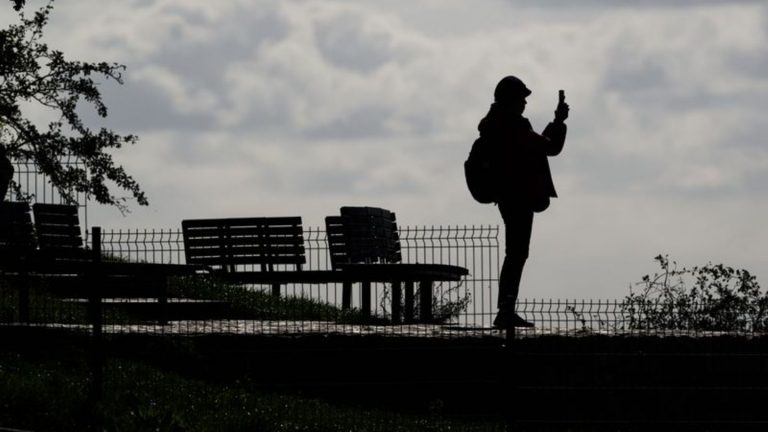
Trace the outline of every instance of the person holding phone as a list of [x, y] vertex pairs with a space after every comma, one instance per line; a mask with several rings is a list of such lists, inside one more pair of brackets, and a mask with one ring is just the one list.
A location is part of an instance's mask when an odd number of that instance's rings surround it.
[[535, 326], [514, 312], [524, 265], [528, 257], [534, 213], [543, 211], [549, 206], [550, 198], [557, 197], [547, 158], [558, 155], [563, 149], [567, 128], [564, 122], [569, 116], [569, 107], [565, 100], [564, 90], [560, 90], [558, 103], [554, 114], [554, 118], [540, 134], [534, 131], [528, 119], [522, 116], [527, 103], [526, 98], [533, 92], [516, 76], [506, 76], [497, 85], [494, 92], [494, 102], [478, 126], [481, 137], [488, 138], [492, 143], [495, 164], [492, 168], [497, 191], [497, 202], [505, 227], [505, 255], [499, 279], [498, 312], [493, 323], [495, 328], [530, 327]]

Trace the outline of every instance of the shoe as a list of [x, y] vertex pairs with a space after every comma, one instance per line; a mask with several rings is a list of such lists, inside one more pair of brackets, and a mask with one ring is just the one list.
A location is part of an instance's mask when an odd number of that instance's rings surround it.
[[511, 322], [507, 323], [508, 319], [506, 313], [500, 311], [497, 315], [493, 322], [493, 327], [497, 329], [506, 329], [510, 323], [513, 327], [530, 328], [535, 326], [534, 324], [525, 320], [517, 314], [513, 314], [511, 318]]
[[507, 328], [506, 322], [507, 320], [505, 312], [499, 311], [496, 316], [493, 322], [492, 327], [498, 329], [503, 329]]
[[531, 328], [535, 326], [534, 324], [525, 320], [517, 314], [516, 313], [513, 315], [512, 322], [513, 326], [516, 327]]

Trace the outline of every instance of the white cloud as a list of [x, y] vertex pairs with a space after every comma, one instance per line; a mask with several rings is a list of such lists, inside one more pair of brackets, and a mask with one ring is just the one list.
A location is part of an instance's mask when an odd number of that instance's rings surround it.
[[[72, 58], [118, 61], [129, 65], [126, 87], [105, 86], [111, 111], [110, 126], [140, 135], [142, 141], [119, 157], [148, 191], [153, 207], [121, 220], [111, 211], [95, 210], [90, 219], [106, 226], [177, 226], [182, 218], [255, 214], [300, 214], [314, 225], [343, 205], [362, 204], [392, 208], [404, 224], [500, 223], [494, 207], [474, 204], [464, 189], [461, 165], [476, 134], [475, 126], [490, 105], [494, 83], [507, 73], [519, 74], [533, 90], [527, 114], [539, 130], [551, 119], [558, 88], [564, 88], [572, 108], [568, 143], [562, 155], [551, 162], [561, 198], [536, 223], [529, 282], [552, 296], [570, 296], [570, 284], [578, 285], [576, 296], [625, 293], [626, 283], [640, 275], [637, 263], [667, 250], [693, 266], [707, 257], [751, 265], [758, 276], [768, 277], [768, 263], [758, 257], [767, 236], [758, 228], [768, 215], [766, 207], [753, 204], [766, 198], [768, 155], [762, 117], [768, 107], [767, 8], [758, 2], [645, 2], [642, 7], [595, 0], [575, 9], [566, 2], [528, 2], [398, 1], [208, 2], [200, 0], [134, 1], [90, 1], [56, 4], [50, 40]], [[750, 209], [730, 224], [740, 207]]]

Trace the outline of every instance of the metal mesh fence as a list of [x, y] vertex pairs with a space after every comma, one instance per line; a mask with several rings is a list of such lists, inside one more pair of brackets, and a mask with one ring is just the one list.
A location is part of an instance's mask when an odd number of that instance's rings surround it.
[[[382, 283], [372, 285], [371, 316], [360, 317], [361, 287], [354, 286], [351, 310], [342, 310], [342, 283], [292, 284], [282, 287], [280, 298], [272, 297], [269, 286], [257, 285], [233, 286], [220, 283], [208, 276], [176, 277], [156, 294], [138, 298], [101, 298], [99, 311], [104, 332], [140, 332], [170, 334], [307, 334], [318, 333], [445, 337], [503, 336], [503, 332], [490, 328], [496, 312], [495, 303], [500, 260], [499, 226], [420, 226], [400, 228], [403, 263], [450, 264], [467, 268], [470, 274], [461, 281], [434, 285], [432, 306], [437, 320], [394, 325], [388, 322], [391, 305], [391, 285]], [[713, 324], [712, 313], [718, 313], [711, 305], [690, 305], [687, 310], [666, 310], [664, 305], [632, 304], [616, 299], [519, 299], [516, 312], [536, 326], [531, 329], [518, 329], [517, 336], [522, 337], [545, 335], [689, 334], [760, 333], [765, 325], [751, 317], [738, 317], [738, 325], [723, 329]], [[78, 276], [33, 278], [19, 282], [18, 275], [4, 274], [0, 287], [0, 322], [65, 327], [90, 331], [88, 299], [51, 294], [50, 286], [65, 282], [72, 284], [87, 283]], [[181, 229], [102, 230], [102, 254], [104, 260], [164, 264], [184, 264], [184, 244]], [[331, 268], [324, 229], [305, 228], [306, 269], [327, 270]], [[23, 292], [18, 287], [24, 284], [30, 288]], [[157, 318], [159, 310], [163, 310], [162, 319]]]
[[[30, 204], [38, 203], [53, 204], [60, 204], [65, 203], [61, 194], [50, 182], [48, 176], [42, 173], [34, 162], [30, 160], [12, 160], [14, 167], [14, 174], [13, 181], [18, 187], [23, 194], [29, 197]], [[87, 209], [88, 201], [88, 197], [78, 192], [74, 197], [80, 209], [79, 214], [80, 220], [87, 232], [88, 226]], [[64, 167], [71, 166], [81, 166], [82, 164], [76, 157], [68, 156], [61, 161]], [[7, 199], [9, 201], [14, 201], [18, 198], [12, 188], [9, 188]]]
[[[500, 260], [498, 239], [499, 226], [451, 226], [399, 227], [403, 259], [404, 263], [439, 264], [451, 264], [469, 269], [469, 275], [461, 282], [437, 283], [433, 290], [433, 308], [444, 322], [465, 327], [489, 327], [495, 311], [495, 301]], [[111, 259], [139, 262], [171, 264], [185, 264], [183, 237], [181, 229], [138, 229], [134, 230], [106, 230], [102, 232], [102, 249], [105, 256]], [[342, 304], [342, 285], [334, 283], [322, 284], [289, 284], [282, 289], [287, 298], [298, 299], [330, 305], [337, 308]], [[325, 230], [320, 228], [309, 227], [304, 229], [306, 259], [305, 270], [331, 270]], [[371, 285], [374, 316], [386, 319], [390, 315], [391, 287], [387, 284], [380, 283]], [[352, 305], [361, 305], [361, 290], [356, 286], [352, 293]], [[248, 285], [248, 289], [256, 292], [269, 290], [270, 286]], [[301, 310], [296, 310], [296, 316], [304, 315]], [[313, 303], [296, 303], [305, 306]]]

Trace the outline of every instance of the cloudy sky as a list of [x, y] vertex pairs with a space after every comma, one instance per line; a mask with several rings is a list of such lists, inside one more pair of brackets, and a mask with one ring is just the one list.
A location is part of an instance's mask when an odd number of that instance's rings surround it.
[[[51, 46], [64, 51], [71, 59], [116, 61], [127, 65], [125, 86], [102, 86], [111, 117], [101, 124], [141, 137], [139, 143], [116, 156], [146, 189], [151, 205], [124, 217], [115, 209], [90, 207], [88, 223], [109, 228], [179, 227], [183, 218], [273, 215], [302, 215], [306, 225], [318, 226], [342, 205], [369, 205], [393, 209], [402, 225], [500, 224], [496, 207], [474, 203], [464, 185], [462, 164], [477, 133], [476, 124], [488, 109], [497, 80], [514, 73], [533, 89], [526, 113], [536, 129], [542, 129], [552, 117], [559, 89], [565, 89], [572, 110], [564, 153], [550, 160], [559, 196], [547, 212], [536, 217], [531, 253], [521, 297], [622, 297], [630, 284], [655, 268], [652, 257], [663, 252], [687, 267], [715, 261], [750, 270], [768, 285], [767, 231], [768, 157], [765, 128], [768, 109], [768, 5], [760, 1], [480, 0], [307, 0], [288, 1], [222, 0], [82, 0], [57, 2], [47, 36]], [[9, 4], [0, 12], [5, 23], [14, 18]], [[28, 11], [42, 3], [29, 0]]]

